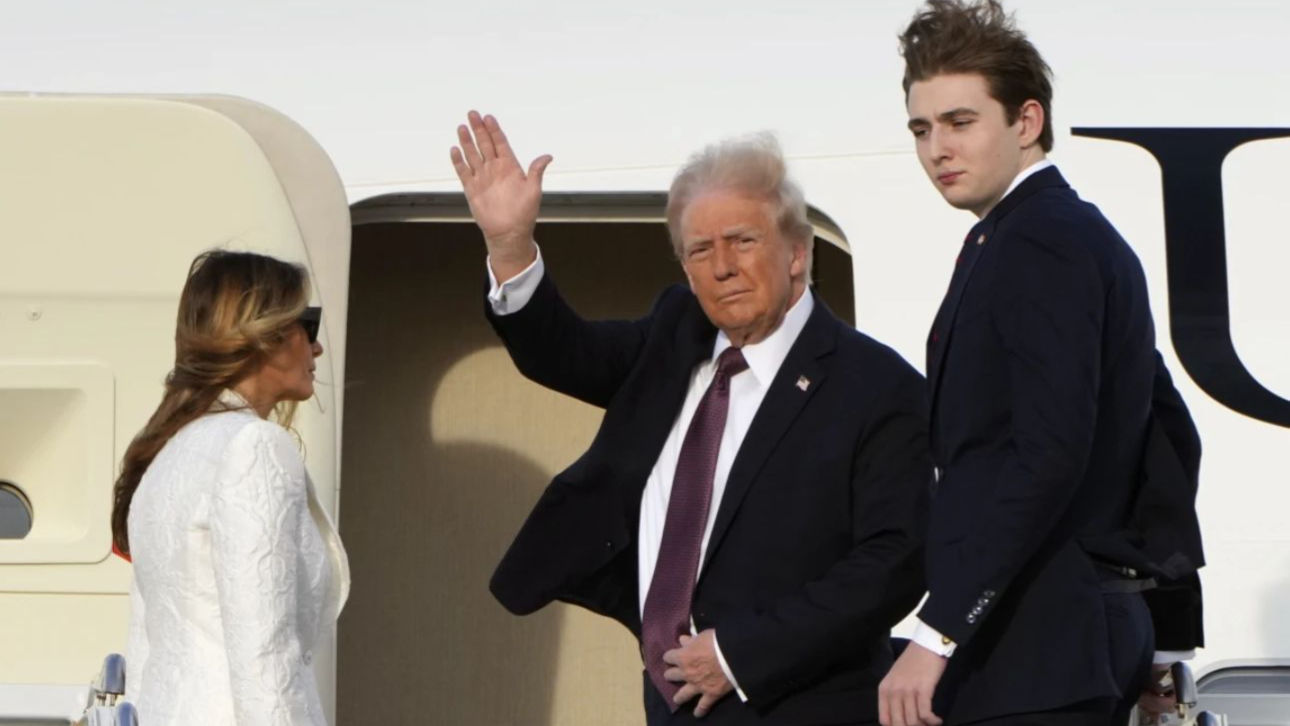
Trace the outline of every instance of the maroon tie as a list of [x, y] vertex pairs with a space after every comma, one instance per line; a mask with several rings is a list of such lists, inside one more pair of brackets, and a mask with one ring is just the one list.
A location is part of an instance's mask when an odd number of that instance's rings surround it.
[[663, 673], [670, 667], [662, 661], [664, 652], [679, 647], [679, 636], [689, 633], [690, 609], [698, 570], [701, 547], [710, 508], [715, 469], [728, 411], [730, 378], [747, 369], [748, 365], [739, 349], [730, 346], [718, 357], [716, 374], [695, 412], [683, 442], [673, 482], [658, 556], [642, 615], [642, 649], [648, 674], [674, 713], [680, 707], [671, 700], [681, 685], [665, 680]]

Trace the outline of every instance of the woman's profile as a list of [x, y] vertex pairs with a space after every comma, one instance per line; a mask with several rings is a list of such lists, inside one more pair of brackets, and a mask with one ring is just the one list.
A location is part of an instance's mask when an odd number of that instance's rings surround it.
[[333, 627], [350, 587], [346, 556], [334, 526], [316, 499], [296, 437], [288, 429], [296, 403], [313, 396], [314, 361], [323, 351], [317, 340], [321, 310], [308, 307], [309, 281], [304, 268], [251, 252], [209, 251], [194, 260], [180, 300], [175, 338], [176, 354], [160, 405], [127, 449], [115, 487], [112, 526], [115, 547], [133, 560], [132, 609], [127, 657], [127, 694], [146, 724], [326, 724], [312, 668], [312, 649]]

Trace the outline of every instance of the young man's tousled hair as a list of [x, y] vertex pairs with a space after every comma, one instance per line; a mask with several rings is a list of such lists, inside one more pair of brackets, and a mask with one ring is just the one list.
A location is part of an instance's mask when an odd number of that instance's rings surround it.
[[929, 0], [900, 36], [901, 50], [906, 62], [903, 87], [907, 97], [913, 83], [944, 74], [975, 73], [985, 77], [991, 96], [1003, 105], [1009, 124], [1015, 123], [1023, 103], [1032, 99], [1040, 103], [1044, 112], [1044, 124], [1038, 140], [1044, 151], [1050, 151], [1053, 145], [1051, 70], [1032, 44], [1015, 25], [998, 0]]

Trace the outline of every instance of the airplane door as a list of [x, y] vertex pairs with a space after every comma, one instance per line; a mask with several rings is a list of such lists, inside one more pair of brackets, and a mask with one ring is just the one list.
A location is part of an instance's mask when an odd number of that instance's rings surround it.
[[[98, 670], [105, 653], [124, 650], [128, 612], [129, 565], [110, 554], [111, 491], [124, 449], [160, 401], [163, 380], [172, 364], [176, 302], [193, 256], [211, 247], [251, 249], [308, 265], [316, 298], [325, 309], [321, 339], [328, 352], [319, 361], [318, 401], [301, 405], [297, 426], [307, 447], [307, 462], [325, 507], [334, 512], [337, 484], [350, 228], [345, 194], [327, 156], [301, 128], [271, 109], [234, 97], [10, 96], [0, 97], [0, 319], [0, 504], [25, 510], [5, 519], [22, 524], [0, 540], [0, 710], [35, 702], [68, 704]], [[333, 692], [331, 657], [315, 659], [326, 702]]]

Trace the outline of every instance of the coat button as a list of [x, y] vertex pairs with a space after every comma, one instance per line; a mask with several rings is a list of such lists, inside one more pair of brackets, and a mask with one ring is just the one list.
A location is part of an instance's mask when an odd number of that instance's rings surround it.
[[303, 662], [307, 665], [312, 665], [312, 652], [306, 651], [303, 655]]
[[612, 541], [608, 540], [607, 539], [604, 543], [606, 549], [608, 550], [612, 550], [614, 549], [614, 545]]

